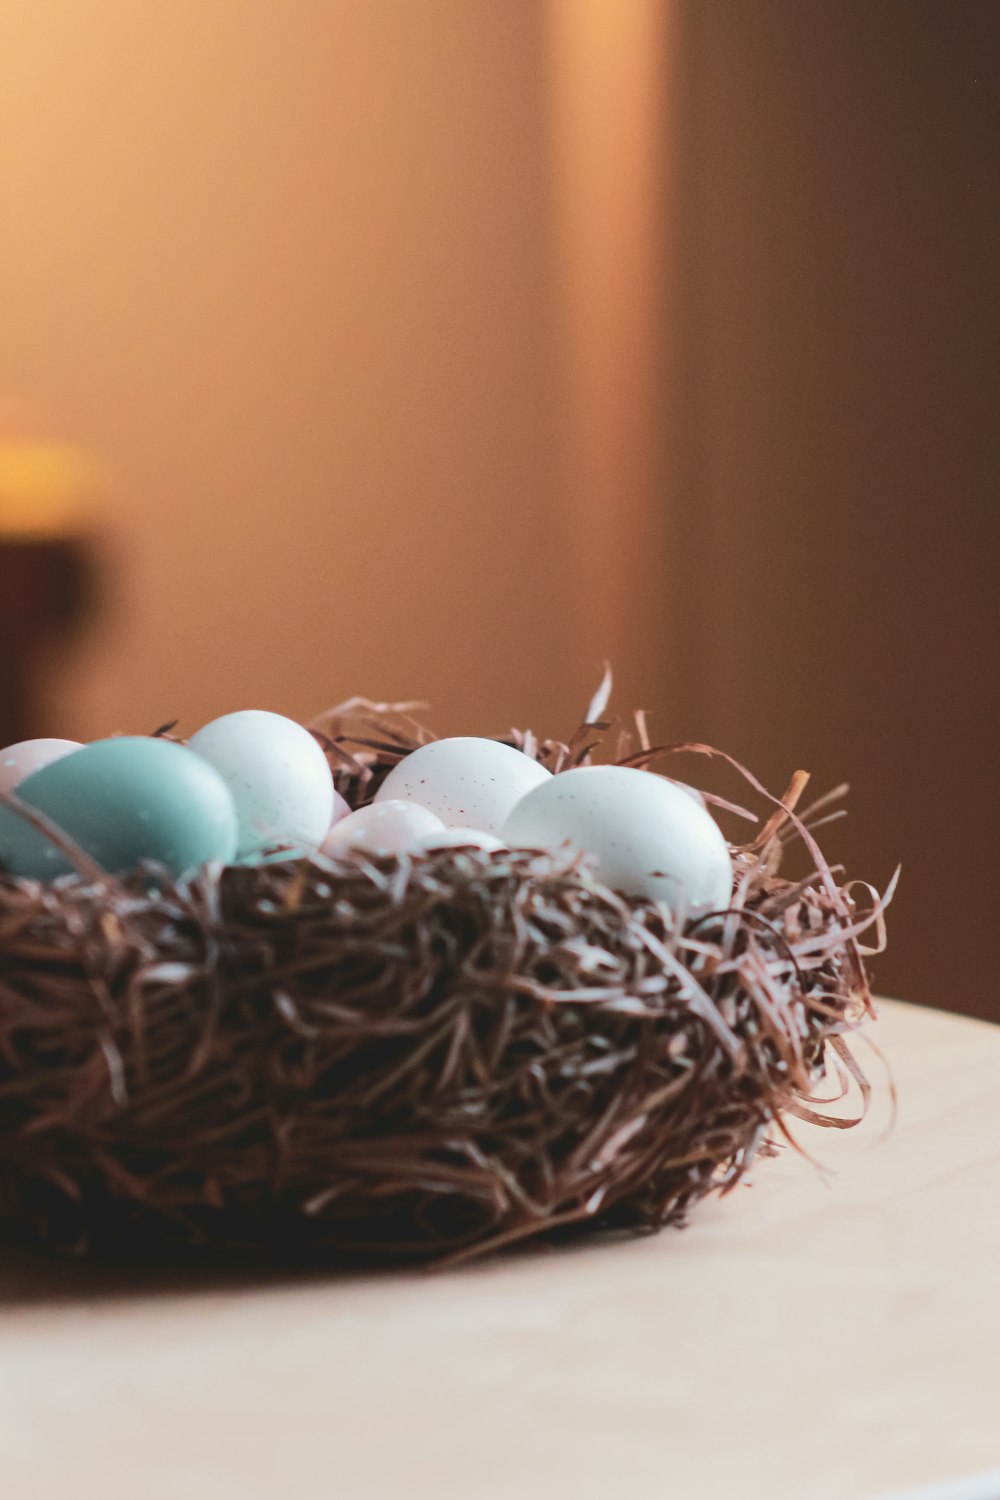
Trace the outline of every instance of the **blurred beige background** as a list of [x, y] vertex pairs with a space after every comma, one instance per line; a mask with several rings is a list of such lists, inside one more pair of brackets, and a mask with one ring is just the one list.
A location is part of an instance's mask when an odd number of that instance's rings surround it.
[[897, 859], [906, 867], [880, 986], [921, 1000], [1000, 1015], [985, 955], [997, 841], [996, 352], [998, 9], [986, 0], [408, 0], [170, 0], [0, 0], [0, 394], [36, 408], [55, 435], [88, 447], [112, 473], [102, 525], [104, 605], [49, 680], [36, 732], [89, 737], [258, 704], [303, 717], [352, 692], [428, 699], [443, 730], [571, 729], [608, 657], [616, 664], [619, 705], [653, 708], [659, 735], [712, 740], [746, 759], [777, 791], [800, 763], [821, 787], [852, 781], [851, 818], [829, 841], [853, 872], [884, 885]]
[[[536, 660], [565, 661], [572, 641], [567, 569], [551, 561], [567, 550], [567, 524], [551, 504], [554, 320], [548, 263], [542, 17], [538, 6], [178, 0], [164, 7], [118, 0], [3, 6], [4, 384], [105, 456], [114, 468], [108, 579], [115, 593], [102, 632], [82, 649], [57, 694], [61, 729], [86, 736], [181, 715], [189, 726], [234, 705], [265, 704], [301, 717], [350, 692], [430, 697], [447, 713], [543, 714], [548, 696]], [[578, 698], [594, 673], [581, 667]]]

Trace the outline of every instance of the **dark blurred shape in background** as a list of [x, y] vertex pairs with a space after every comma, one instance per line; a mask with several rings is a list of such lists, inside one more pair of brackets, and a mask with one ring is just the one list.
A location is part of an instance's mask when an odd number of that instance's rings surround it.
[[60, 650], [83, 620], [90, 595], [90, 558], [83, 544], [75, 537], [44, 540], [13, 540], [0, 534], [0, 638], [4, 642], [0, 658], [0, 744], [7, 745], [40, 735], [53, 708], [42, 700], [42, 691], [52, 655]]
[[[999, 803], [993, 766], [998, 726], [997, 560], [1000, 9], [993, 0], [379, 0], [176, 0], [167, 8], [113, 0], [0, 0], [0, 392], [35, 404], [55, 430], [100, 453], [117, 476], [102, 513], [109, 582], [99, 621], [37, 690], [28, 732], [84, 738], [181, 717], [183, 730], [227, 709], [254, 704], [304, 716], [351, 692], [428, 698], [442, 730], [570, 729], [609, 655], [617, 666], [619, 707], [650, 707], [657, 737], [707, 739], [735, 752], [779, 792], [796, 764], [812, 769], [817, 791], [849, 779], [851, 817], [828, 840], [851, 871], [884, 886], [898, 858], [905, 867], [879, 987], [919, 1000], [1000, 1017], [988, 952]], [[4, 628], [4, 712], [31, 656], [16, 625]], [[22, 616], [13, 586], [44, 602], [0, 540], [4, 618]], [[77, 585], [69, 578], [45, 618], [66, 609]]]
[[43, 437], [34, 414], [13, 402], [0, 405], [0, 747], [45, 733], [47, 716], [58, 716], [58, 708], [45, 689], [54, 661], [66, 657], [92, 611], [96, 598], [95, 507], [100, 485], [95, 465], [82, 453]]
[[988, 956], [997, 889], [1000, 620], [997, 607], [1000, 454], [1000, 6], [983, 0], [865, 0], [861, 3], [697, 0], [684, 6], [684, 39], [675, 61], [685, 101], [677, 116], [684, 175], [675, 203], [683, 327], [674, 348], [676, 380], [687, 388], [683, 430], [665, 464], [675, 504], [688, 519], [687, 631], [677, 630], [674, 648], [685, 653], [685, 706], [699, 732], [744, 756], [774, 787], [794, 755], [823, 787], [850, 780], [850, 817], [828, 840], [854, 874], [883, 883], [896, 857], [904, 874], [890, 924], [890, 952], [875, 968], [883, 990], [1000, 1019], [1000, 988]]

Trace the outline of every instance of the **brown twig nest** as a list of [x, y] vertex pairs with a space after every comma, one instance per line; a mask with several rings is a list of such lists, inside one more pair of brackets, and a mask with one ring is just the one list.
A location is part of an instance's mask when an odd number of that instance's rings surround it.
[[[454, 1258], [580, 1227], [655, 1227], [680, 1222], [700, 1197], [736, 1184], [788, 1114], [819, 1118], [812, 1094], [828, 1063], [862, 1081], [846, 1040], [871, 1007], [863, 955], [881, 947], [883, 900], [868, 888], [841, 885], [820, 854], [809, 825], [829, 814], [828, 799], [801, 815], [794, 810], [805, 779], [799, 775], [782, 801], [762, 793], [766, 814], [753, 841], [734, 850], [737, 878], [731, 910], [676, 931], [660, 905], [622, 897], [600, 883], [584, 859], [457, 849], [394, 859], [310, 860], [206, 871], [178, 883], [149, 868], [123, 879], [70, 876], [48, 885], [0, 876], [0, 1223], [59, 1248], [122, 1255], [210, 1252], [341, 1257]], [[432, 737], [399, 708], [354, 700], [316, 721], [340, 790], [359, 806], [401, 754]], [[655, 758], [640, 717], [632, 730], [602, 722], [603, 694], [569, 744], [514, 734], [510, 740], [558, 771], [598, 753], [644, 766]], [[791, 841], [807, 851], [810, 874], [792, 882], [778, 871]]]

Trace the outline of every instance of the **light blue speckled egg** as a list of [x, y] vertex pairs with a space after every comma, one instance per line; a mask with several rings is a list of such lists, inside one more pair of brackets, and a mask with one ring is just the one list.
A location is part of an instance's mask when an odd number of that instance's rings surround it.
[[191, 736], [190, 749], [204, 758], [223, 777], [233, 797], [237, 813], [238, 833], [237, 857], [242, 862], [257, 863], [264, 854], [278, 846], [292, 854], [316, 849], [330, 828], [335, 806], [334, 784], [325, 755], [313, 735], [301, 725], [281, 715], [262, 710], [241, 710], [219, 717]]
[[[108, 873], [124, 873], [143, 860], [156, 860], [178, 876], [192, 872], [207, 861], [233, 862], [237, 840], [237, 819], [232, 795], [220, 775], [197, 754], [167, 739], [125, 736], [94, 742], [28, 776], [16, 789], [16, 796], [51, 819]], [[47, 879], [70, 872], [73, 867], [53, 844], [9, 806], [0, 806], [0, 863], [10, 874]]]

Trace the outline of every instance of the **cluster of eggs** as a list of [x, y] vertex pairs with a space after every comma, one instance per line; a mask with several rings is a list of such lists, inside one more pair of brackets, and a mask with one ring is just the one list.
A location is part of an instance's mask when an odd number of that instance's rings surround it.
[[[430, 851], [447, 847], [558, 849], [568, 845], [592, 855], [602, 881], [625, 894], [650, 897], [688, 915], [726, 908], [731, 897], [732, 869], [727, 843], [697, 792], [649, 771], [617, 766], [583, 766], [554, 775], [523, 751], [495, 740], [461, 737], [433, 741], [408, 754], [387, 774], [371, 804], [353, 812], [336, 791], [325, 755], [314, 737], [297, 723], [276, 714], [253, 710], [227, 714], [199, 730], [185, 746], [165, 738], [117, 737], [82, 746], [59, 740], [28, 741], [0, 752], [0, 787], [56, 825], [105, 869], [118, 873], [153, 859], [180, 876], [211, 860], [231, 864], [319, 851], [330, 856]], [[11, 805], [0, 805], [0, 866], [15, 875], [50, 878], [73, 868], [56, 843]]]
[[[338, 810], [338, 800], [326, 758], [315, 738], [296, 722], [274, 713], [253, 710], [224, 715], [199, 730], [186, 745], [161, 737], [118, 736], [83, 745], [61, 740], [31, 740], [0, 751], [0, 791], [8, 792], [56, 826], [107, 871], [120, 874], [144, 860], [155, 860], [180, 877], [208, 862], [252, 862], [276, 848], [305, 852], [321, 844]], [[47, 878], [68, 872], [73, 866], [47, 833], [9, 806], [0, 806], [0, 865], [16, 875]]]

